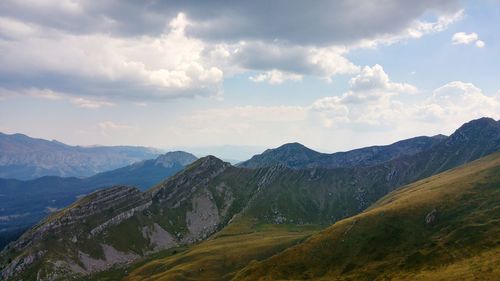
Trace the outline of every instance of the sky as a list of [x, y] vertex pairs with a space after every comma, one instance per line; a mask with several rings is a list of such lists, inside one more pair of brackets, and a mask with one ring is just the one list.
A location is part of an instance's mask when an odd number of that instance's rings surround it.
[[462, 1], [407, 1], [385, 0], [298, 1], [294, 0], [256, 1], [68, 0], [1, 0], [0, 5], [0, 131], [6, 133], [22, 133], [35, 137], [58, 140], [72, 145], [141, 145], [167, 149], [174, 148], [196, 149], [215, 147], [244, 148], [248, 151], [275, 147], [288, 142], [298, 142], [322, 152], [333, 152], [377, 144], [387, 144], [406, 138], [423, 135], [450, 134], [464, 122], [484, 116], [500, 119], [500, 0]]

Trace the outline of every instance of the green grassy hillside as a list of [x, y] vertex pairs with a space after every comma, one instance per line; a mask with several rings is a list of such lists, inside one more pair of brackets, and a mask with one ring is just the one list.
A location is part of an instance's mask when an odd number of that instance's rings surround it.
[[254, 261], [238, 273], [234, 280], [490, 280], [500, 280], [500, 194], [500, 152], [452, 170], [414, 183], [394, 191], [380, 200], [366, 211], [356, 216], [340, 221], [301, 244], [263, 261]]
[[311, 225], [306, 226], [258, 224], [256, 220], [247, 218], [239, 218], [210, 239], [194, 246], [183, 252], [147, 263], [133, 271], [124, 280], [132, 281], [139, 280], [190, 280], [209, 281], [230, 280], [236, 272], [246, 266], [251, 260], [262, 260], [282, 251], [287, 248], [298, 243], [319, 230], [319, 228]]

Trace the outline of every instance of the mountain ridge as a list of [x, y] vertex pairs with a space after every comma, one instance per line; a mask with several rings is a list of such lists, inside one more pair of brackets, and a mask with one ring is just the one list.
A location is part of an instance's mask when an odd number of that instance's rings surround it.
[[249, 168], [268, 167], [277, 164], [281, 164], [293, 168], [312, 168], [316, 167], [335, 168], [375, 165], [405, 155], [412, 155], [429, 148], [443, 140], [446, 136], [440, 135], [430, 137], [421, 136], [398, 141], [388, 145], [378, 145], [355, 149], [343, 152], [336, 152], [331, 154], [318, 152], [296, 142], [288, 143], [273, 149], [269, 149], [258, 155], [253, 156], [252, 158], [237, 165], [237, 166]]
[[156, 149], [138, 146], [71, 146], [55, 140], [50, 141], [38, 138], [32, 138], [23, 134], [5, 134], [0, 132], [0, 177], [27, 180], [44, 176], [81, 177], [87, 177], [102, 172], [115, 169], [126, 166], [138, 161], [156, 158], [161, 152]]
[[67, 206], [72, 203], [79, 197], [100, 188], [116, 185], [132, 185], [144, 190], [154, 185], [179, 171], [197, 159], [194, 155], [186, 152], [177, 151], [163, 154], [154, 159], [141, 161], [115, 170], [105, 172], [86, 178], [63, 178], [55, 176], [47, 176], [32, 180], [26, 181], [11, 179], [0, 179], [0, 193], [3, 199], [0, 203], [0, 218], [4, 218], [0, 223], [0, 248], [19, 234], [21, 230], [28, 228], [53, 211]]
[[[87, 274], [123, 263], [123, 258], [135, 260], [152, 252], [180, 245], [189, 245], [205, 239], [239, 217], [248, 217], [263, 223], [304, 225], [310, 224], [327, 226], [342, 219], [359, 213], [381, 198], [401, 185], [423, 178], [428, 174], [435, 174], [444, 169], [452, 168], [476, 159], [497, 150], [500, 144], [500, 128], [495, 123], [487, 124], [472, 121], [471, 125], [478, 124], [478, 130], [490, 132], [493, 138], [485, 138], [472, 132], [457, 129], [458, 135], [465, 135], [464, 141], [446, 144], [445, 140], [413, 155], [405, 155], [374, 166], [347, 168], [323, 168], [293, 169], [281, 164], [255, 169], [232, 166], [212, 156], [199, 159], [175, 175], [146, 192], [151, 200], [151, 204], [137, 212], [130, 208], [118, 214], [114, 213], [95, 217], [96, 221], [86, 219], [86, 224], [73, 224], [64, 229], [64, 234], [52, 238], [48, 235], [27, 247], [16, 247], [16, 241], [0, 254], [7, 272], [23, 271], [29, 261], [31, 271], [24, 273], [45, 276], [60, 271], [70, 275]], [[96, 237], [89, 237], [84, 234], [102, 225], [106, 226]], [[54, 239], [63, 244], [64, 248], [49, 249]], [[110, 251], [120, 258], [112, 259], [105, 253]], [[40, 260], [53, 260], [58, 266], [45, 262]], [[126, 241], [120, 234], [125, 232], [127, 236]], [[465, 157], [456, 157], [458, 151]], [[90, 265], [101, 264], [97, 269]]]

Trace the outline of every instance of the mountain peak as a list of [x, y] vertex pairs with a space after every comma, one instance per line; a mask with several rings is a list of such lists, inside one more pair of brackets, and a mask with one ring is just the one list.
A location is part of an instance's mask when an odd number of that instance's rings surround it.
[[[189, 165], [183, 170], [159, 185], [159, 187], [163, 186], [170, 182], [185, 178], [197, 178], [201, 176], [209, 177], [218, 174], [223, 171], [227, 168], [231, 166], [231, 164], [223, 161], [216, 157], [211, 155], [209, 155], [198, 159]], [[153, 188], [153, 192], [157, 187]]]
[[190, 193], [191, 188], [188, 189], [184, 188], [179, 188], [187, 185], [194, 187], [202, 183], [209, 181], [223, 172], [232, 165], [231, 164], [223, 161], [214, 156], [210, 155], [201, 158], [195, 161], [183, 170], [147, 191], [157, 198], [165, 198], [169, 194], [175, 194], [181, 197], [185, 197], [186, 193]]
[[454, 145], [458, 143], [467, 143], [472, 140], [479, 139], [484, 139], [492, 141], [497, 141], [500, 135], [500, 122], [488, 117], [484, 117], [482, 118], [476, 119], [468, 122], [464, 124], [459, 128], [450, 136], [446, 142], [447, 145]]
[[159, 156], [155, 159], [155, 164], [157, 165], [161, 165], [167, 168], [170, 168], [174, 166], [174, 165], [178, 165], [185, 166], [197, 160], [197, 157], [190, 153], [189, 153], [182, 151], [171, 151], [173, 152], [168, 152]]
[[239, 166], [248, 168], [265, 167], [274, 166], [278, 164], [282, 164], [286, 166], [294, 168], [303, 164], [304, 163], [308, 163], [315, 160], [323, 155], [323, 154], [308, 148], [305, 146], [297, 142], [284, 144], [274, 149], [269, 149], [265, 151], [261, 154], [253, 156], [252, 158], [240, 164]]
[[189, 167], [206, 168], [217, 168], [230, 166], [230, 163], [224, 161], [212, 155], [208, 155], [201, 158], [192, 163], [193, 164]]
[[498, 126], [499, 126], [500, 122], [495, 120], [495, 119], [488, 117], [483, 117], [481, 118], [475, 119], [468, 122], [462, 125], [457, 131], [465, 128], [476, 127]]
[[431, 137], [434, 139], [441, 140], [442, 140], [446, 139], [448, 136], [442, 134], [438, 134]]
[[276, 148], [271, 150], [272, 151], [299, 151], [303, 150], [306, 151], [310, 151], [317, 152], [307, 147], [300, 143], [296, 142], [291, 142], [293, 143], [287, 143], [280, 146]]

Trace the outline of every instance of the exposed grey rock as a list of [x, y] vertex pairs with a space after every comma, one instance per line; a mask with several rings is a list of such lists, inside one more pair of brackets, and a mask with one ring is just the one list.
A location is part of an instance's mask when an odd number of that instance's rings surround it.
[[434, 209], [432, 211], [427, 214], [425, 218], [425, 222], [426, 224], [430, 224], [434, 223], [437, 217], [437, 211], [438, 210]]
[[183, 242], [186, 243], [191, 243], [196, 241], [207, 237], [215, 231], [217, 227], [220, 222], [219, 212], [217, 207], [212, 197], [208, 192], [205, 191], [200, 194], [195, 196], [192, 200], [192, 211], [188, 211], [186, 214], [186, 223], [189, 231], [188, 235], [184, 237]]
[[116, 225], [125, 220], [132, 217], [136, 212], [139, 212], [144, 210], [151, 206], [152, 202], [153, 201], [151, 201], [146, 202], [146, 203], [125, 211], [110, 219], [90, 231], [90, 236], [94, 236], [98, 234], [107, 228], [112, 225]]
[[80, 251], [78, 256], [79, 260], [83, 267], [77, 264], [71, 262], [61, 263], [61, 267], [67, 266], [68, 270], [74, 273], [78, 273], [84, 275], [108, 269], [113, 266], [123, 264], [128, 264], [138, 259], [140, 257], [136, 254], [132, 253], [125, 253], [117, 250], [111, 246], [105, 244], [101, 244], [104, 254], [104, 259], [96, 259], [85, 253]]
[[147, 226], [142, 229], [143, 236], [149, 239], [152, 250], [148, 253], [153, 253], [161, 250], [170, 248], [178, 245], [178, 241], [169, 233], [156, 223], [155, 222], [151, 228], [151, 226]]

